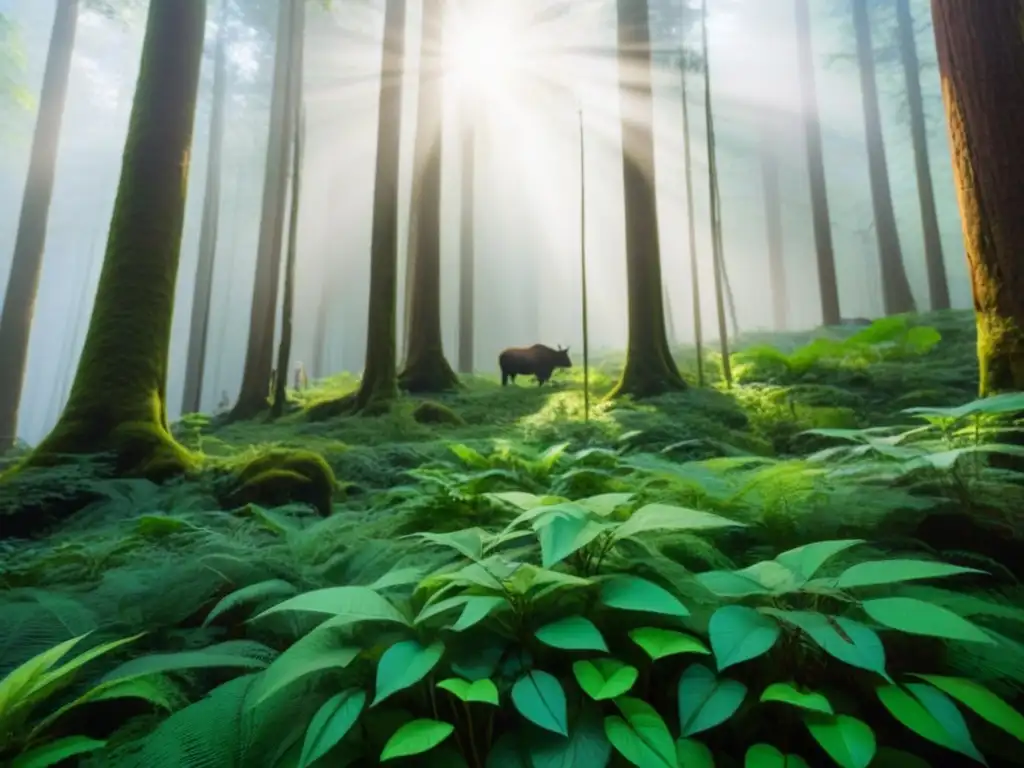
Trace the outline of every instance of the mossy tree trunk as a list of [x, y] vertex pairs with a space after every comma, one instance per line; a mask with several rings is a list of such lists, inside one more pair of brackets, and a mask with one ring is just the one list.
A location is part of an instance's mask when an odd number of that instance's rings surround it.
[[400, 387], [411, 392], [439, 392], [457, 387], [458, 380], [444, 354], [441, 328], [440, 243], [443, 83], [441, 61], [443, 37], [443, 0], [423, 0], [419, 87], [414, 155], [411, 217], [414, 223], [410, 226], [408, 290], [407, 353], [404, 369], [399, 378]]
[[1024, 154], [1019, 145], [1024, 132], [1024, 40], [1021, 29], [1020, 3], [1007, 0], [932, 0], [932, 9], [957, 191], [977, 321], [980, 392], [983, 397], [1003, 391], [1024, 391], [1024, 182]]
[[461, 106], [460, 147], [461, 164], [460, 185], [460, 268], [458, 330], [458, 371], [463, 374], [473, 374], [474, 368], [475, 249], [475, 209], [476, 175], [475, 169], [477, 117], [475, 109], [464, 95]]
[[170, 333], [186, 199], [187, 179], [206, 16], [206, 0], [150, 0], [140, 67], [108, 242], [91, 319], [69, 399], [57, 424], [28, 460], [28, 465], [51, 463], [64, 454], [112, 453], [119, 472], [158, 477], [188, 468], [190, 456], [168, 433], [166, 387]]
[[406, 0], [387, 0], [384, 19], [373, 212], [366, 358], [362, 379], [353, 404], [356, 411], [372, 414], [387, 408], [397, 395], [396, 334], [396, 320], [398, 248], [398, 190], [403, 73], [404, 68]]
[[815, 240], [822, 319], [823, 325], [836, 325], [840, 323], [840, 307], [822, 143], [820, 113], [816, 92], [815, 66], [809, 6], [808, 0], [795, 0], [796, 29], [805, 142], [812, 208], [812, 217]]
[[290, 141], [294, 115], [288, 110], [288, 74], [297, 43], [301, 44], [302, 28], [295, 29], [294, 20], [302, 17], [292, 13], [293, 4], [303, 5], [303, 0], [281, 0], [277, 28], [269, 129], [258, 246], [247, 349], [240, 393], [231, 413], [231, 419], [249, 419], [267, 408], [273, 360], [286, 199]]
[[779, 182], [779, 165], [778, 150], [781, 131], [780, 118], [775, 115], [762, 115], [762, 124], [760, 149], [762, 172], [762, 183], [766, 222], [766, 234], [773, 317], [773, 326], [775, 331], [785, 331], [787, 326], [787, 308], [788, 302], [785, 265], [783, 251], [783, 228], [781, 198]]
[[182, 414], [198, 413], [201, 407], [212, 295], [212, 283], [217, 246], [220, 212], [221, 184], [227, 86], [227, 23], [229, 6], [227, 0], [222, 1], [215, 55], [206, 182], [196, 272], [191, 311], [182, 407]]
[[914, 311], [916, 307], [904, 266], [892, 198], [886, 156], [875, 70], [875, 58], [867, 0], [852, 0], [852, 6], [858, 65], [862, 94], [871, 193], [880, 264], [884, 311], [888, 315]]
[[915, 35], [915, 26], [909, 0], [895, 0], [900, 55], [904, 72], [919, 201], [921, 211], [930, 302], [931, 310], [943, 310], [951, 308], [950, 297], [932, 179], [926, 122], [920, 75], [920, 68]]
[[686, 387], [671, 356], [666, 336], [661, 274], [652, 126], [653, 118], [649, 24], [647, 0], [617, 0], [618, 65], [621, 119], [628, 304], [628, 335], [626, 363], [621, 377], [609, 397], [623, 396], [646, 397]]
[[0, 319], [0, 454], [10, 448], [16, 440], [19, 409], [25, 374], [32, 321], [44, 254], [49, 211], [53, 190], [60, 135], [78, 19], [78, 0], [58, 0], [47, 58], [12, 261]]

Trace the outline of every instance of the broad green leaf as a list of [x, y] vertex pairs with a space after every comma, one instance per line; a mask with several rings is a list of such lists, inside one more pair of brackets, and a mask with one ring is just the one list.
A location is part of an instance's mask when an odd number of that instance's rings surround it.
[[509, 578], [521, 567], [520, 563], [511, 562], [500, 555], [494, 555], [478, 562], [471, 563], [455, 571], [442, 574], [436, 577], [439, 580], [462, 586], [477, 586], [496, 592], [501, 592], [503, 588], [503, 581]]
[[758, 595], [764, 595], [771, 594], [772, 590], [761, 583], [753, 576], [729, 570], [714, 570], [696, 574], [697, 581], [707, 589], [718, 596], [736, 598]]
[[891, 559], [887, 560], [864, 562], [853, 565], [841, 573], [836, 580], [835, 587], [842, 589], [848, 589], [860, 587], [899, 583], [915, 580], [948, 576], [970, 573], [981, 574], [986, 572], [977, 569], [952, 565], [944, 563], [909, 559]]
[[406, 586], [420, 582], [423, 578], [429, 574], [429, 570], [422, 567], [410, 566], [411, 567], [396, 568], [385, 573], [369, 585], [369, 588], [378, 591], [388, 589], [399, 586]]
[[565, 693], [557, 679], [549, 673], [539, 670], [533, 670], [517, 680], [511, 691], [512, 701], [517, 710], [529, 721], [545, 729], [564, 736], [568, 736], [567, 707]]
[[744, 768], [809, 768], [808, 764], [800, 756], [793, 754], [784, 754], [773, 746], [761, 742], [749, 748], [745, 756]]
[[546, 645], [565, 650], [591, 650], [607, 652], [608, 648], [599, 630], [591, 621], [581, 616], [571, 616], [548, 624], [536, 630], [535, 637]]
[[315, 590], [298, 595], [273, 606], [249, 620], [254, 621], [271, 614], [282, 611], [300, 611], [329, 614], [334, 617], [332, 621], [343, 621], [350, 624], [366, 621], [385, 621], [409, 625], [408, 619], [393, 606], [391, 602], [370, 588], [359, 586], [343, 586]]
[[459, 618], [451, 627], [452, 631], [460, 632], [473, 627], [488, 616], [493, 610], [507, 603], [505, 597], [495, 596], [472, 596], [467, 600]]
[[523, 512], [507, 525], [500, 535], [504, 535], [527, 524], [531, 526], [534, 531], [539, 531], [553, 516], [557, 516], [582, 519], [591, 519], [593, 514], [590, 510], [575, 502], [562, 502], [554, 504], [544, 504], [534, 507]]
[[342, 740], [356, 722], [366, 703], [366, 693], [358, 689], [347, 689], [333, 696], [323, 704], [314, 716], [307, 729], [299, 762], [299, 768], [307, 768], [321, 758]]
[[924, 680], [958, 701], [984, 719], [1024, 742], [1024, 717], [998, 696], [977, 682], [963, 678], [933, 675], [914, 675]]
[[653, 531], [672, 530], [708, 530], [729, 527], [741, 527], [745, 525], [711, 513], [672, 505], [655, 503], [646, 505], [638, 510], [616, 530], [614, 536], [618, 540]]
[[118, 679], [101, 682], [89, 688], [79, 697], [63, 705], [41, 720], [34, 721], [33, 728], [29, 733], [27, 741], [33, 741], [42, 736], [60, 719], [71, 710], [90, 702], [132, 698], [144, 700], [157, 707], [169, 711], [174, 708], [174, 701], [169, 697], [167, 688], [159, 684], [155, 679], [146, 677]]
[[254, 694], [257, 704], [263, 703], [276, 693], [300, 679], [312, 674], [330, 669], [344, 669], [361, 653], [360, 647], [344, 645], [343, 630], [329, 626], [321, 625], [302, 637], [280, 654], [261, 675], [254, 688]]
[[811, 691], [802, 691], [792, 683], [774, 683], [765, 688], [760, 698], [760, 702], [776, 702], [783, 703], [806, 710], [830, 715], [834, 714], [832, 705], [824, 695]]
[[805, 718], [805, 722], [812, 736], [831, 758], [842, 768], [867, 768], [875, 756], [877, 746], [874, 732], [867, 724], [855, 718], [844, 715], [829, 716], [810, 713]]
[[208, 626], [218, 617], [233, 608], [253, 602], [278, 597], [286, 597], [296, 594], [297, 588], [292, 584], [279, 578], [248, 585], [227, 595], [218, 602], [203, 621], [203, 627]]
[[676, 741], [677, 758], [679, 765], [685, 768], [714, 768], [715, 764], [712, 752], [704, 743], [693, 739], [681, 738]]
[[878, 673], [888, 680], [890, 679], [885, 669], [886, 658], [884, 648], [878, 635], [869, 627], [844, 617], [827, 616], [819, 613], [807, 611], [781, 611], [773, 609], [764, 609], [766, 613], [777, 617], [801, 629], [827, 653], [846, 664]]
[[274, 651], [267, 646], [251, 641], [237, 640], [223, 642], [198, 650], [151, 654], [130, 659], [108, 672], [101, 678], [103, 682], [120, 679], [127, 679], [162, 673], [206, 668], [235, 667], [253, 670], [268, 668], [267, 658], [274, 655]]
[[524, 511], [530, 510], [542, 505], [544, 503], [542, 498], [529, 493], [514, 491], [508, 492], [493, 492], [484, 495], [489, 498], [507, 503]]
[[642, 768], [653, 768], [657, 766], [666, 766], [670, 768], [678, 768], [679, 764], [676, 753], [676, 746], [666, 724], [657, 712], [647, 703], [631, 697], [622, 697], [615, 702], [624, 717], [612, 716], [606, 717], [604, 721], [605, 734], [617, 751], [633, 764]]
[[869, 617], [883, 626], [910, 634], [933, 636], [947, 639], [995, 644], [994, 640], [980, 628], [947, 608], [913, 598], [905, 597], [888, 597], [863, 601], [862, 607]]
[[590, 511], [603, 517], [607, 517], [618, 508], [627, 504], [634, 498], [634, 494], [628, 493], [607, 493], [593, 496], [578, 501], [578, 503]]
[[594, 521], [589, 519], [562, 515], [556, 515], [545, 519], [545, 525], [537, 531], [540, 542], [543, 568], [550, 568], [589, 544], [597, 537], [614, 526], [614, 524]]
[[[20, 701], [12, 702], [12, 709], [24, 705], [32, 706], [42, 699], [48, 698], [71, 683], [77, 671], [90, 662], [120, 647], [133, 642], [146, 633], [139, 633], [128, 637], [115, 640], [95, 646], [70, 659], [54, 669], [44, 672], [37, 677], [29, 690], [22, 694]], [[146, 661], [176, 654], [154, 655], [133, 660], [116, 668], [122, 671], [121, 677], [129, 677], [124, 671], [134, 665], [144, 666]], [[223, 666], [265, 666], [260, 662], [255, 662], [249, 665], [239, 661], [236, 656], [224, 662]], [[102, 680], [112, 679], [112, 674], [108, 674]], [[199, 663], [193, 666], [211, 666]], [[5, 710], [0, 707], [0, 714]]]
[[816, 542], [800, 546], [782, 553], [775, 557], [776, 561], [800, 576], [805, 580], [810, 580], [826, 561], [838, 554], [854, 546], [864, 543], [864, 539], [851, 539], [849, 540], [833, 540]]
[[[941, 746], [985, 763], [973, 742], [964, 719], [951, 701], [937, 689], [923, 684], [910, 684], [906, 690], [896, 685], [881, 686], [875, 691], [884, 707], [900, 722], [909, 729], [923, 738]], [[938, 696], [930, 696], [929, 692]]]
[[418, 755], [428, 751], [439, 745], [453, 733], [455, 727], [445, 722], [429, 719], [417, 719], [404, 724], [389, 738], [382, 751], [380, 758], [381, 762], [397, 758]]
[[9, 763], [10, 768], [48, 768], [73, 757], [102, 749], [107, 742], [79, 735], [75, 735], [56, 739], [38, 746], [20, 754]]
[[781, 634], [781, 628], [776, 620], [752, 608], [738, 605], [727, 605], [716, 610], [709, 621], [708, 634], [719, 673], [731, 666], [760, 656], [768, 652], [775, 644]]
[[707, 655], [711, 652], [700, 639], [685, 633], [653, 627], [644, 627], [633, 630], [629, 633], [630, 638], [646, 652], [653, 661], [669, 656], [684, 653], [697, 653]]
[[717, 677], [713, 671], [700, 664], [693, 664], [684, 671], [678, 686], [678, 700], [681, 736], [686, 737], [708, 730], [726, 721], [738, 710], [746, 695], [747, 690], [745, 685], [735, 680]]
[[398, 642], [385, 650], [378, 663], [376, 679], [376, 694], [371, 706], [375, 706], [390, 696], [415, 684], [424, 678], [439, 662], [444, 652], [444, 645], [440, 642], [433, 643], [429, 646], [424, 646], [414, 640]]
[[474, 527], [446, 533], [419, 532], [407, 535], [411, 537], [418, 538], [440, 546], [455, 550], [470, 560], [477, 561], [483, 557], [484, 547], [491, 535], [479, 527]]
[[595, 700], [613, 699], [626, 693], [631, 689], [638, 676], [638, 669], [611, 658], [576, 661], [573, 665], [573, 672], [582, 690]]
[[532, 765], [526, 768], [605, 768], [610, 760], [612, 752], [612, 747], [605, 734], [597, 708], [592, 706], [584, 706], [575, 722], [571, 725], [568, 739], [549, 733], [543, 733], [531, 739], [530, 754]]
[[464, 702], [473, 702], [490, 704], [495, 706], [499, 706], [499, 697], [497, 688], [491, 679], [485, 678], [471, 682], [458, 678], [450, 678], [437, 683], [437, 687], [446, 690]]
[[414, 620], [414, 624], [419, 624], [440, 614], [456, 608], [462, 607], [474, 596], [466, 594], [461, 594], [453, 597], [443, 599], [436, 602], [428, 603], [424, 606]]
[[600, 595], [601, 601], [607, 606], [620, 609], [682, 617], [690, 615], [688, 609], [672, 594], [661, 586], [640, 577], [624, 575], [616, 575], [602, 582]]

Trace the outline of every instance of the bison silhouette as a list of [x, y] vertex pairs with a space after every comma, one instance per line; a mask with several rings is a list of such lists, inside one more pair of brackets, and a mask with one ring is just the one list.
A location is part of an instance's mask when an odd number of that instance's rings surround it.
[[571, 368], [572, 364], [568, 354], [568, 348], [553, 349], [543, 344], [535, 344], [529, 347], [518, 347], [505, 349], [499, 355], [498, 359], [502, 377], [502, 386], [507, 385], [510, 379], [514, 384], [517, 375], [534, 375], [539, 386], [548, 381], [556, 368]]

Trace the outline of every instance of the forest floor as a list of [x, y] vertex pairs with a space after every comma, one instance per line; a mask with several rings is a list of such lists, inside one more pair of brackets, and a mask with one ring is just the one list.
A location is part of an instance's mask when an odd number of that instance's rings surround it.
[[[639, 403], [603, 401], [622, 365], [621, 355], [605, 355], [591, 367], [591, 418], [585, 423], [581, 368], [558, 373], [552, 386], [501, 387], [494, 376], [471, 377], [458, 393], [425, 399], [404, 398], [389, 416], [309, 421], [308, 410], [355, 387], [351, 376], [335, 376], [294, 394], [290, 411], [278, 421], [224, 424], [199, 416], [174, 426], [180, 442], [214, 462], [238, 462], [285, 447], [322, 454], [339, 481], [332, 515], [324, 519], [300, 503], [221, 509], [211, 478], [160, 486], [137, 480], [75, 480], [66, 468], [45, 479], [51, 489], [88, 483], [101, 498], [43, 539], [0, 541], [0, 678], [28, 658], [86, 631], [110, 638], [145, 632], [134, 653], [181, 651], [244, 637], [242, 600], [219, 604], [217, 621], [208, 618], [212, 607], [241, 588], [263, 584], [262, 600], [326, 586], [369, 584], [398, 569], [440, 567], [452, 558], [405, 534], [501, 529], [514, 516], [506, 502], [517, 493], [578, 499], [610, 494], [704, 510], [744, 523], [741, 533], [669, 531], [656, 540], [657, 551], [690, 570], [732, 569], [811, 541], [865, 537], [882, 551], [918, 551], [990, 571], [1005, 600], [1020, 602], [1019, 567], [991, 539], [1013, 540], [1024, 494], [1019, 480], [979, 459], [985, 436], [976, 417], [977, 378], [972, 314], [951, 312], [812, 333], [746, 335], [733, 356], [734, 386], [720, 382], [720, 356], [708, 355], [706, 374], [712, 385]], [[999, 658], [1000, 673], [1024, 686], [1024, 645]], [[967, 512], [984, 519], [985, 530], [959, 526], [925, 530], [929, 516], [965, 517]], [[1024, 612], [992, 617], [992, 626], [1024, 640]], [[693, 348], [680, 348], [676, 358], [687, 380], [697, 377]], [[996, 662], [973, 653], [961, 665], [991, 673]], [[1023, 402], [1004, 407], [1005, 414], [1024, 409]]]

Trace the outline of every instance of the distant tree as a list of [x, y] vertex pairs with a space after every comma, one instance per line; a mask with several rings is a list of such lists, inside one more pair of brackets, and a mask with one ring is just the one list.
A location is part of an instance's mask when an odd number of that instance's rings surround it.
[[1024, 184], [1024, 153], [1019, 149], [1024, 130], [1024, 45], [1021, 34], [1019, 3], [1008, 0], [931, 0], [956, 184], [977, 321], [980, 392], [982, 396], [1008, 391], [1024, 391]]
[[366, 358], [361, 384], [352, 404], [356, 411], [374, 413], [386, 408], [397, 395], [396, 334], [396, 299], [398, 255], [398, 187], [402, 100], [402, 76], [404, 69], [406, 0], [386, 0], [382, 54], [371, 244], [371, 261]]
[[214, 68], [206, 180], [195, 278], [191, 311], [182, 407], [183, 414], [200, 412], [208, 342], [209, 322], [212, 299], [212, 284], [218, 240], [221, 196], [221, 185], [227, 89], [227, 27], [229, 3], [222, 0], [214, 58]]
[[474, 369], [475, 246], [476, 142], [477, 119], [476, 111], [469, 99], [464, 96], [460, 105], [460, 238], [459, 302], [458, 323], [458, 371], [463, 374], [472, 374]]
[[[19, 222], [0, 321], [0, 454], [10, 448], [16, 439], [20, 403], [25, 374], [32, 322], [44, 255], [49, 211], [53, 192], [61, 127], [66, 98], [79, 11], [79, 0], [58, 0], [53, 25], [25, 185]], [[0, 71], [0, 83], [6, 79]], [[0, 25], [10, 24], [5, 20], [0, 20]]]
[[809, 0], [795, 0], [796, 29], [805, 141], [812, 208], [812, 216], [816, 249], [819, 290], [823, 325], [834, 325], [840, 322], [840, 306], [822, 145], [821, 122], [816, 90], [815, 66]]
[[628, 310], [628, 334], [626, 363], [621, 377], [610, 395], [650, 396], [686, 387], [671, 356], [666, 336], [661, 274], [659, 228], [655, 192], [655, 170], [652, 126], [653, 120], [651, 77], [651, 59], [647, 0], [617, 0], [618, 75], [621, 106], [622, 158], [624, 193]]
[[888, 315], [914, 311], [916, 307], [904, 266], [891, 192], [879, 102], [868, 0], [852, 0], [853, 24], [856, 37], [858, 66], [860, 76], [872, 202], [881, 270], [884, 311]]
[[762, 120], [760, 150], [763, 196], [765, 209], [766, 235], [774, 331], [784, 331], [787, 327], [787, 309], [788, 301], [783, 246], [784, 242], [783, 233], [781, 196], [779, 184], [779, 159], [778, 155], [782, 124], [780, 115], [760, 115]]
[[138, 79], [105, 257], [89, 327], [68, 402], [56, 425], [28, 459], [27, 465], [54, 463], [63, 455], [112, 453], [119, 473], [164, 476], [189, 467], [190, 456], [169, 434], [166, 403], [166, 383], [172, 314], [185, 207], [185, 194], [206, 18], [206, 0], [150, 0]]
[[417, 116], [413, 164], [412, 200], [409, 231], [410, 271], [406, 278], [411, 288], [408, 293], [407, 356], [398, 382], [403, 389], [413, 392], [439, 392], [456, 387], [458, 380], [444, 354], [441, 325], [441, 289], [440, 238], [442, 159], [442, 116], [444, 95], [441, 60], [444, 3], [440, 0], [423, 0], [423, 6]]
[[250, 317], [249, 334], [240, 392], [231, 413], [233, 419], [249, 418], [267, 408], [273, 360], [286, 199], [290, 140], [293, 130], [294, 114], [287, 109], [289, 88], [287, 75], [290, 61], [302, 44], [303, 30], [293, 28], [292, 4], [303, 0], [282, 0], [279, 7], [270, 117], [257, 257]]

